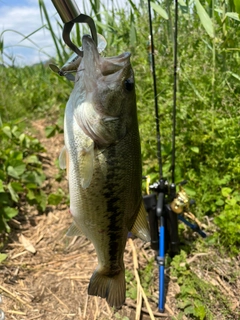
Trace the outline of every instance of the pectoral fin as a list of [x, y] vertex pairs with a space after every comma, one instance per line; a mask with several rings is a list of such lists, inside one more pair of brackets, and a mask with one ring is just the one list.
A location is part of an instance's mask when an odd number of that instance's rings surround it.
[[67, 161], [67, 158], [66, 160], [67, 154], [66, 147], [64, 146], [61, 151], [59, 157], [59, 165], [61, 169], [66, 169], [67, 163], [66, 165]]
[[64, 146], [61, 151], [59, 157], [59, 165], [61, 169], [66, 169], [67, 171], [67, 178], [68, 180], [69, 164], [69, 158], [67, 150], [65, 146]]
[[81, 184], [84, 189], [88, 188], [91, 182], [93, 174], [94, 156], [94, 141], [90, 146], [90, 147], [82, 149], [81, 151], [79, 165], [80, 172], [81, 178]]
[[138, 237], [144, 241], [148, 242], [151, 240], [150, 236], [149, 229], [147, 221], [147, 214], [144, 206], [143, 201], [142, 201], [137, 217], [131, 230], [131, 231], [134, 235]]
[[83, 234], [80, 228], [77, 226], [75, 222], [74, 221], [68, 230], [66, 234], [66, 236], [70, 237], [77, 236], [82, 236]]

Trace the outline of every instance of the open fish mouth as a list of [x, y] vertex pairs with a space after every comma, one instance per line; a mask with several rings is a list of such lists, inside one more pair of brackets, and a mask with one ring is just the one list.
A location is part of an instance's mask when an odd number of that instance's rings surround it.
[[94, 84], [99, 77], [105, 76], [109, 82], [113, 81], [115, 82], [119, 80], [123, 76], [122, 73], [126, 73], [126, 68], [130, 68], [130, 58], [131, 54], [129, 52], [125, 52], [117, 56], [111, 57], [101, 57], [99, 53], [96, 45], [92, 38], [88, 35], [84, 35], [82, 39], [82, 44], [84, 55], [83, 59], [84, 67], [84, 72], [85, 76], [88, 80], [88, 85]]

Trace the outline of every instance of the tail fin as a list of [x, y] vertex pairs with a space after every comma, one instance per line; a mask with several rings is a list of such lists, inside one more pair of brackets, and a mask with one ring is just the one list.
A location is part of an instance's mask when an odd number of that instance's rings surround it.
[[97, 270], [96, 269], [90, 280], [90, 281], [88, 289], [88, 294], [90, 295], [99, 296], [103, 298], [106, 298], [106, 300], [111, 307], [115, 306], [113, 307], [119, 308], [124, 304], [126, 296], [125, 297], [126, 291], [125, 274], [123, 270], [122, 270], [117, 274], [110, 276], [104, 275]]

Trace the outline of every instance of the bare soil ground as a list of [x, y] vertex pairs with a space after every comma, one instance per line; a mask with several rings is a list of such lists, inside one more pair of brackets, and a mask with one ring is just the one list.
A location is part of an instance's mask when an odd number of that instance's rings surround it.
[[[47, 208], [45, 213], [40, 215], [34, 208], [28, 206], [24, 207], [25, 215], [14, 222], [14, 231], [10, 236], [10, 240], [4, 250], [8, 255], [7, 260], [0, 265], [0, 308], [5, 312], [5, 319], [30, 320], [36, 319], [49, 320], [86, 319], [90, 320], [99, 319], [151, 319], [175, 319], [178, 315], [179, 311], [177, 307], [175, 296], [179, 291], [179, 287], [175, 279], [166, 275], [168, 284], [165, 313], [161, 314], [157, 311], [158, 281], [157, 265], [152, 275], [154, 285], [149, 289], [151, 293], [146, 302], [142, 297], [141, 287], [138, 282], [138, 301], [127, 298], [125, 304], [121, 310], [116, 311], [109, 307], [103, 298], [87, 296], [87, 289], [89, 280], [97, 264], [97, 259], [93, 245], [84, 237], [67, 238], [65, 234], [72, 221], [67, 205], [62, 204], [56, 207], [52, 206]], [[235, 317], [232, 319], [239, 319], [239, 305], [240, 283], [239, 279], [233, 284], [228, 283], [231, 272], [239, 270], [239, 262], [217, 260], [217, 252], [197, 253], [189, 258], [189, 263], [193, 265], [195, 273], [200, 277], [205, 277], [208, 282], [221, 289], [222, 293], [230, 297]], [[39, 139], [47, 151], [43, 156], [45, 171], [47, 178], [46, 189], [55, 190], [60, 187], [68, 194], [67, 181], [57, 183], [54, 178], [58, 170], [54, 164], [63, 145], [63, 135], [58, 135], [46, 140], [44, 133], [45, 122], [39, 119], [34, 124]], [[154, 252], [150, 249], [149, 244], [143, 244], [139, 239], [128, 241], [125, 252], [125, 266], [137, 277], [137, 267], [141, 270], [154, 256]], [[207, 261], [212, 266], [214, 260], [215, 273], [207, 269]], [[224, 320], [224, 312], [219, 312], [215, 319]], [[188, 319], [184, 315], [182, 319]]]

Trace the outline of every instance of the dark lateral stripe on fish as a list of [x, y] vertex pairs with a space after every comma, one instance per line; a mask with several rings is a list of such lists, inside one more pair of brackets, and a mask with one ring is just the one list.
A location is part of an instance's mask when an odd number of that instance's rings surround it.
[[[119, 237], [121, 240], [122, 233], [121, 229], [123, 225], [121, 222], [122, 212], [119, 207], [121, 200], [119, 196], [121, 194], [113, 195], [113, 191], [119, 182], [118, 176], [120, 169], [114, 160], [108, 167], [107, 178], [108, 183], [107, 185], [107, 189], [104, 193], [104, 195], [107, 200], [107, 212], [112, 214], [108, 215], [109, 223], [108, 228], [108, 232], [109, 238], [108, 247], [110, 266], [112, 270], [116, 269], [116, 263], [119, 258], [118, 254], [121, 249], [121, 245], [119, 242]], [[114, 159], [116, 155], [116, 151], [114, 147], [108, 150], [108, 154], [109, 158]]]
[[118, 197], [110, 198], [111, 194], [111, 192], [107, 192], [108, 193], [105, 193], [106, 197], [110, 200], [107, 200], [107, 212], [109, 212], [114, 213], [108, 216], [109, 220], [108, 230], [107, 232], [109, 236], [108, 249], [110, 260], [113, 264], [116, 264], [117, 259], [117, 255], [119, 251], [119, 241], [118, 232], [120, 236], [122, 234], [121, 233], [119, 229], [119, 224], [118, 224], [121, 213], [118, 208], [117, 204], [120, 199]]

